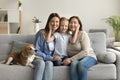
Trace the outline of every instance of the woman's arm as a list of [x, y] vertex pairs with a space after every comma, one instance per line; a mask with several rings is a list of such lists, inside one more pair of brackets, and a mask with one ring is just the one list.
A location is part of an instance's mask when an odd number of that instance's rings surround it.
[[54, 37], [52, 31], [52, 26], [48, 27], [50, 28], [50, 30], [47, 35], [46, 38], [46, 42], [50, 42], [54, 40]]
[[[45, 39], [43, 35], [42, 34], [37, 38], [35, 46], [37, 50], [37, 54], [35, 55], [40, 56], [45, 60], [53, 60], [53, 57], [51, 55], [44, 52], [44, 47], [46, 46], [47, 47], [45, 44]], [[47, 51], [47, 50], [46, 49], [46, 51]], [[49, 52], [49, 51], [48, 50], [48, 52]]]
[[61, 63], [64, 65], [68, 65], [73, 61], [77, 59], [80, 59], [84, 57], [89, 54], [90, 46], [90, 41], [87, 33], [83, 31], [82, 30], [81, 36], [77, 36], [81, 39], [79, 40], [82, 48], [82, 50], [75, 55], [69, 58], [67, 58]]
[[80, 37], [79, 35], [80, 41], [79, 39], [81, 46], [81, 51], [72, 57], [71, 58], [72, 60], [79, 59], [83, 58], [84, 57], [90, 53], [90, 47], [91, 49], [90, 40], [88, 34], [84, 31], [83, 30]]
[[70, 39], [70, 43], [74, 43], [72, 44], [76, 43], [76, 42], [78, 35], [79, 31], [79, 27], [77, 27], [74, 33], [73, 34], [73, 35]]

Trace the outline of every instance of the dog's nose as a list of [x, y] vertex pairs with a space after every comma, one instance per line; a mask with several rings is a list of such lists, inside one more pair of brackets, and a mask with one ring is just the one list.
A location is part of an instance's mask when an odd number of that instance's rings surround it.
[[34, 51], [37, 52], [37, 50]]

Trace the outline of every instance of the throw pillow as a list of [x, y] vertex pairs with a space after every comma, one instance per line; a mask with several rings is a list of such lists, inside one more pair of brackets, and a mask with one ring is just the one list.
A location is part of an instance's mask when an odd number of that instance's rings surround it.
[[24, 47], [28, 44], [30, 44], [25, 42], [19, 41], [13, 41], [12, 46], [11, 54], [13, 52], [19, 52], [24, 49]]
[[116, 55], [115, 54], [111, 52], [107, 52], [106, 54], [101, 54], [97, 55], [100, 57], [98, 57], [98, 61], [105, 63], [106, 63], [110, 64], [115, 62], [116, 60]]

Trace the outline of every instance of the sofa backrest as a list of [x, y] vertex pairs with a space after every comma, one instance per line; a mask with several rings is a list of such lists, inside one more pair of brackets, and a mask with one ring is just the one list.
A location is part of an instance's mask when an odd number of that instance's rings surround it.
[[96, 54], [96, 55], [101, 54], [105, 54], [106, 52], [106, 36], [104, 32], [97, 32], [95, 33], [89, 33], [89, 35], [91, 42], [92, 47], [94, 50]]
[[[0, 34], [0, 60], [5, 58], [10, 52], [12, 48], [12, 42], [15, 40], [24, 42], [29, 43], [34, 43], [35, 37], [35, 35], [31, 34], [23, 34], [25, 35], [19, 34], [11, 34], [13, 35], [9, 34]], [[101, 54], [104, 53], [102, 54], [106, 53], [106, 38], [105, 34], [101, 32], [96, 32], [98, 33], [90, 33], [88, 34], [90, 38], [92, 46], [96, 54]]]
[[19, 41], [30, 43], [34, 43], [35, 36], [31, 34], [27, 35], [29, 34], [24, 35], [26, 34], [22, 35], [23, 34], [11, 34], [13, 35], [9, 34], [0, 34], [0, 60], [5, 58], [10, 52], [12, 48], [12, 43], [14, 40]]

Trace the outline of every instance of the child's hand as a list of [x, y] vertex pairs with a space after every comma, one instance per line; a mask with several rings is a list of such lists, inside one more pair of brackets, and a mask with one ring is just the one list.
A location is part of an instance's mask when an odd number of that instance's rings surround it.
[[59, 56], [54, 56], [53, 59], [54, 61], [59, 60], [61, 60], [61, 57]]

